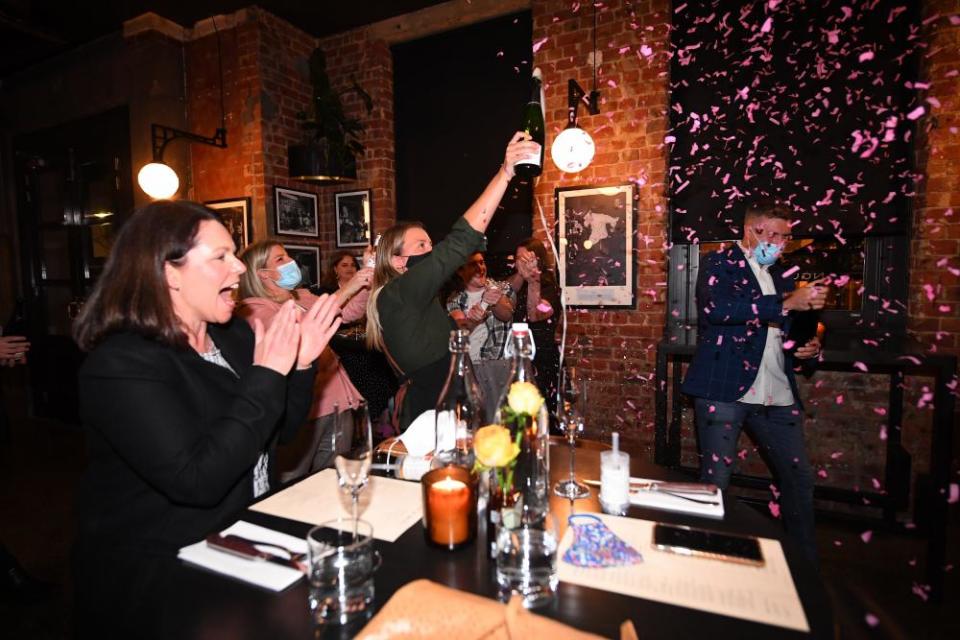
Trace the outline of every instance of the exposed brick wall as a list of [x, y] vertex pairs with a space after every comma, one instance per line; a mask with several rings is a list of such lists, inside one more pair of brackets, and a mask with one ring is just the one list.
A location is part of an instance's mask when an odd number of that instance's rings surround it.
[[[250, 9], [233, 36], [224, 34], [224, 48], [237, 58], [226, 64], [228, 127], [234, 149], [227, 152], [194, 146], [195, 194], [201, 200], [244, 194], [253, 196], [257, 239], [266, 237], [273, 224], [272, 188], [275, 183], [318, 193], [321, 225], [319, 243], [325, 256], [334, 247], [334, 192], [372, 188], [375, 229], [380, 231], [395, 221], [392, 77], [392, 60], [387, 44], [371, 40], [364, 28], [314, 41], [308, 35], [260, 9]], [[599, 152], [589, 168], [577, 175], [562, 174], [549, 161], [534, 194], [548, 221], [545, 230], [535, 210], [534, 226], [540, 236], [553, 233], [555, 187], [633, 182], [636, 187], [636, 307], [632, 310], [570, 310], [570, 343], [585, 342], [583, 371], [591, 378], [588, 420], [594, 432], [620, 429], [635, 455], [651, 458], [653, 434], [654, 358], [666, 315], [666, 150], [662, 141], [667, 132], [670, 0], [642, 2], [614, 0], [599, 7], [597, 36], [602, 113], [591, 117], [581, 108], [580, 123], [593, 135]], [[960, 289], [955, 269], [960, 268], [960, 213], [955, 172], [958, 79], [948, 71], [960, 67], [956, 52], [957, 28], [942, 17], [928, 24], [929, 46], [922, 77], [932, 83], [928, 93], [941, 102], [920, 125], [917, 168], [920, 174], [910, 280], [910, 329], [934, 349], [958, 352]], [[874, 479], [883, 483], [886, 392], [887, 376], [818, 372], [811, 380], [800, 382], [808, 413], [806, 426], [811, 458], [821, 474], [819, 483], [876, 490]], [[364, 122], [366, 153], [359, 161], [359, 181], [349, 186], [314, 188], [287, 179], [286, 146], [299, 141], [303, 134], [295, 113], [305, 109], [311, 92], [307, 83], [307, 57], [315, 44], [324, 48], [332, 85], [345, 90], [355, 78], [374, 100], [374, 111], [367, 115], [356, 96], [344, 96], [345, 108]], [[533, 59], [544, 72], [548, 145], [566, 122], [567, 79], [574, 78], [589, 90], [594, 72], [590, 59], [593, 16], [590, 5], [557, 0], [533, 0], [533, 43], [541, 43]], [[218, 120], [218, 95], [208, 82], [215, 70], [215, 43], [209, 36], [188, 46], [188, 86], [191, 99], [191, 121], [200, 131], [213, 130]], [[913, 456], [914, 471], [926, 471], [930, 442], [931, 405], [921, 400], [928, 377], [907, 380], [902, 442]], [[767, 470], [745, 438], [744, 471], [763, 475]], [[960, 11], [959, 0], [928, 3], [924, 15], [951, 15]], [[685, 462], [696, 462], [689, 408], [684, 418]]]
[[[369, 41], [363, 28], [319, 41], [265, 10], [253, 7], [236, 14], [244, 17], [235, 28], [221, 30], [229, 149], [192, 145], [193, 177], [192, 198], [202, 201], [248, 195], [252, 199], [254, 240], [275, 237], [273, 187], [280, 186], [318, 194], [319, 238], [280, 236], [283, 242], [319, 245], [324, 263], [335, 247], [334, 194], [339, 191], [371, 189], [375, 229], [384, 229], [395, 220], [393, 145], [392, 62], [388, 46]], [[368, 149], [358, 163], [358, 181], [344, 185], [321, 187], [290, 180], [287, 162], [287, 146], [304, 142], [306, 134], [297, 115], [308, 110], [312, 94], [308, 64], [311, 52], [320, 45], [327, 56], [328, 72], [333, 88], [343, 90], [351, 86], [354, 78], [371, 96], [375, 105], [369, 115], [354, 94], [342, 97], [347, 114], [360, 118], [366, 130], [361, 139]], [[216, 36], [209, 35], [187, 44], [188, 111], [192, 130], [212, 133], [220, 121]]]
[[927, 101], [928, 114], [918, 122], [917, 169], [922, 178], [915, 205], [910, 271], [910, 286], [908, 327], [933, 350], [960, 353], [960, 176], [957, 171], [957, 163], [960, 159], [960, 52], [960, 26], [951, 23], [949, 18], [960, 12], [960, 0], [932, 0], [924, 4], [924, 19], [931, 19], [926, 28], [927, 52], [923, 59], [921, 78], [931, 86], [926, 92], [918, 92], [920, 97], [934, 98], [933, 104]]
[[[591, 378], [588, 421], [598, 430], [619, 429], [636, 453], [646, 452], [652, 440], [655, 348], [663, 332], [665, 314], [666, 252], [666, 205], [664, 183], [667, 160], [663, 139], [667, 128], [670, 0], [654, 0], [642, 3], [609, 2], [598, 9], [597, 46], [603, 57], [598, 70], [598, 87], [601, 93], [601, 115], [589, 116], [582, 107], [578, 121], [594, 138], [598, 153], [589, 167], [577, 175], [563, 174], [548, 160], [535, 195], [546, 216], [552, 236], [555, 219], [554, 188], [566, 186], [634, 183], [639, 197], [635, 200], [637, 301], [634, 311], [570, 311], [570, 341], [586, 336], [591, 346], [585, 352], [584, 372]], [[567, 79], [574, 78], [589, 92], [594, 70], [588, 58], [592, 49], [593, 12], [590, 5], [551, 0], [533, 2], [533, 42], [542, 44], [535, 55], [535, 63], [544, 73], [548, 145], [567, 122]], [[653, 51], [646, 57], [640, 51], [644, 45]], [[544, 235], [542, 225], [535, 219], [538, 234]]]

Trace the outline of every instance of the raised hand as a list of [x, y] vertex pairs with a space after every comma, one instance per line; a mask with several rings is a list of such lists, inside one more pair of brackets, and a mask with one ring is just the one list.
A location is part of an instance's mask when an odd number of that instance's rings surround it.
[[300, 337], [299, 350], [297, 356], [297, 367], [303, 369], [311, 366], [314, 361], [327, 346], [330, 339], [340, 326], [342, 321], [340, 314], [340, 301], [335, 295], [325, 295], [320, 296], [303, 316], [300, 323]]
[[509, 142], [505, 153], [503, 169], [508, 178], [513, 178], [515, 174], [514, 166], [520, 160], [535, 154], [539, 154], [539, 145], [533, 141], [530, 135], [524, 132], [516, 132]]
[[299, 313], [293, 300], [289, 300], [281, 306], [268, 329], [264, 330], [262, 322], [258, 319], [254, 319], [255, 347], [253, 364], [269, 368], [283, 375], [288, 374], [297, 358], [300, 335]]

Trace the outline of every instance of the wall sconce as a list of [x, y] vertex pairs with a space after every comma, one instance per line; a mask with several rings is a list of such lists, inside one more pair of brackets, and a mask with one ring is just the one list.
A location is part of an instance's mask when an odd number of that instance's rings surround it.
[[[592, 137], [585, 131], [577, 126], [577, 116], [579, 105], [587, 94], [574, 79], [570, 79], [568, 83], [568, 124], [564, 131], [555, 138], [551, 148], [551, 156], [556, 166], [562, 171], [569, 173], [576, 173], [587, 167], [593, 159], [595, 152], [595, 147]], [[587, 110], [590, 115], [597, 115], [599, 111], [599, 92], [595, 89], [590, 92], [587, 102]]]
[[163, 154], [167, 145], [175, 139], [184, 138], [190, 141], [222, 148], [227, 148], [225, 128], [218, 128], [213, 137], [208, 137], [157, 124], [151, 124], [153, 162], [146, 165], [138, 172], [137, 181], [142, 190], [153, 199], [168, 199], [174, 195], [179, 188], [179, 178], [174, 170], [168, 165], [163, 162]]

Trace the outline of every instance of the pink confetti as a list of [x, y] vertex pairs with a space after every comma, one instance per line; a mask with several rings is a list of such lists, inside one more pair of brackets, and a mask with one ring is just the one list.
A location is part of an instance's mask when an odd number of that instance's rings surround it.
[[857, 361], [853, 363], [853, 366], [859, 370], [864, 372], [868, 372], [868, 367], [865, 363], [858, 361]]
[[800, 268], [799, 265], [794, 265], [794, 266], [786, 270], [782, 275], [783, 278], [788, 278], [794, 274], [794, 273], [798, 272]]
[[840, 394], [836, 396], [835, 400], [836, 404], [841, 405], [844, 403], [844, 398], [843, 394]]
[[885, 416], [887, 413], [887, 409], [882, 407], [874, 407], [873, 410], [875, 413], [881, 416]]
[[867, 625], [871, 627], [875, 627], [879, 624], [879, 620], [877, 616], [868, 612], [865, 616], [865, 621]]
[[772, 18], [768, 17], [763, 24], [760, 29], [761, 33], [766, 33], [770, 32], [772, 25]]
[[850, 279], [850, 275], [842, 275], [835, 278], [834, 282], [835, 286], [842, 288], [848, 283]]
[[953, 504], [960, 502], [960, 486], [956, 483], [951, 483], [949, 486], [949, 490], [948, 503]]
[[864, 543], [869, 543], [871, 540], [873, 533], [873, 532], [869, 530], [864, 532], [860, 536]]
[[649, 57], [653, 54], [653, 50], [649, 46], [645, 45], [641, 45], [639, 52], [643, 57]]
[[543, 45], [549, 40], [547, 39], [549, 38], [545, 37], [533, 43], [533, 51], [534, 53], [538, 52]]
[[949, 18], [950, 24], [955, 26], [960, 25], [960, 16], [954, 15], [950, 15]]
[[830, 458], [833, 460], [837, 460], [843, 456], [843, 452], [837, 451], [830, 453]]
[[768, 508], [771, 514], [775, 518], [780, 518], [780, 507], [778, 503], [772, 500], [768, 502]]
[[921, 105], [917, 107], [907, 114], [906, 118], [912, 121], [916, 120], [923, 116], [926, 111], [925, 107]]
[[553, 311], [552, 306], [545, 300], [541, 300], [539, 304], [537, 305], [536, 309], [542, 313], [549, 313]]
[[817, 472], [818, 477], [822, 479], [827, 479], [828, 475], [825, 469], [819, 469]]
[[863, 62], [871, 60], [874, 58], [874, 52], [871, 51], [867, 51], [860, 54], [858, 61], [862, 63]]

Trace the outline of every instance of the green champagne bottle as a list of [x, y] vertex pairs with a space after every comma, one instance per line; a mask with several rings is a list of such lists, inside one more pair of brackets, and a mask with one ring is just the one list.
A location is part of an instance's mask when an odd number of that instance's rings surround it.
[[542, 76], [540, 69], [536, 68], [533, 72], [531, 82], [531, 96], [529, 102], [525, 105], [520, 129], [530, 135], [533, 141], [539, 145], [539, 152], [522, 159], [515, 164], [515, 173], [522, 178], [532, 178], [540, 175], [542, 171], [544, 154], [545, 131], [543, 105]]

